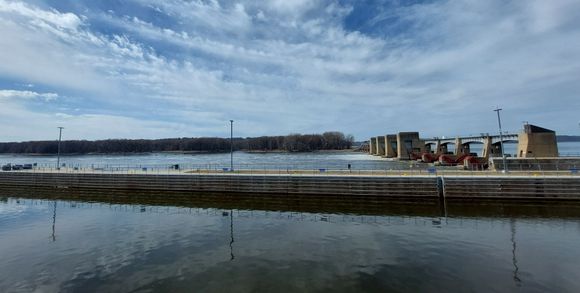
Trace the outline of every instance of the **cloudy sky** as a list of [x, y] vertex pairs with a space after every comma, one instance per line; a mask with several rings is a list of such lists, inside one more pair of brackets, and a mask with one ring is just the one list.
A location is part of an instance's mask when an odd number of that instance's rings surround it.
[[0, 141], [55, 139], [58, 126], [64, 126], [66, 139], [143, 138], [208, 136], [229, 136], [229, 119], [234, 119], [236, 136], [271, 135], [339, 130], [361, 139], [374, 135], [413, 130], [420, 131], [424, 136], [468, 134], [498, 131], [493, 107], [503, 107], [504, 129], [517, 131], [525, 121], [556, 130], [562, 134], [580, 134], [580, 0], [536, 0], [516, 1], [494, 0], [413, 1], [393, 0], [362, 1], [284, 0], [254, 1], [181, 0], [128, 0], [92, 1], [36, 0], [20, 1], [0, 0]]

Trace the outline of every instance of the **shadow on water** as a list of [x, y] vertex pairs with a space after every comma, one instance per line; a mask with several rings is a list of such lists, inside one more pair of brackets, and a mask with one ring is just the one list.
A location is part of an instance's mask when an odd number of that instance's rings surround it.
[[378, 196], [356, 197], [351, 196], [258, 194], [204, 193], [125, 191], [80, 190], [72, 189], [31, 189], [1, 188], [0, 193], [0, 200], [5, 200], [10, 197], [54, 200], [54, 215], [53, 222], [56, 222], [56, 200], [69, 200], [73, 201], [156, 206], [169, 206], [195, 208], [207, 208], [229, 210], [229, 216], [236, 210], [274, 211], [384, 216], [392, 216], [457, 217], [552, 218], [580, 218], [580, 202], [570, 201], [536, 201], [468, 200], [446, 200], [444, 207], [438, 199], [424, 198], [387, 198]]

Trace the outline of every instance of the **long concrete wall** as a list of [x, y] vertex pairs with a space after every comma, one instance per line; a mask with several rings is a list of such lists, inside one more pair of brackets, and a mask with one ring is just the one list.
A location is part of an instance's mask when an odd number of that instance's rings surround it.
[[141, 190], [243, 193], [294, 194], [309, 194], [402, 197], [438, 197], [436, 178], [432, 177], [390, 177], [368, 176], [312, 176], [264, 175], [199, 175], [195, 174], [177, 175], [106, 174], [58, 173], [0, 172], [0, 186], [46, 187], [55, 188], [84, 189]]
[[445, 195], [446, 199], [463, 198], [511, 199], [544, 200], [580, 200], [580, 178], [563, 178], [553, 177], [543, 178], [491, 177], [467, 178], [465, 177], [444, 177]]
[[190, 174], [176, 175], [108, 174], [64, 173], [0, 172], [0, 188], [43, 189], [72, 190], [128, 190], [159, 191], [162, 198], [163, 191], [192, 192], [205, 192], [243, 194], [313, 195], [335, 197], [347, 196], [352, 199], [367, 200], [374, 198], [457, 199], [473, 199], [482, 198], [505, 199], [580, 200], [580, 177], [483, 177], [475, 177], [457, 176], [453, 177], [419, 176], [390, 177], [382, 176], [340, 176], [318, 175], [314, 176], [264, 175], [194, 175]]

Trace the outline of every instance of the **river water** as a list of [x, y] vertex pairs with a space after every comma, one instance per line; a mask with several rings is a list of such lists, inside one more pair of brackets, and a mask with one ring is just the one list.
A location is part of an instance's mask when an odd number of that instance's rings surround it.
[[0, 192], [0, 292], [580, 292], [580, 208], [569, 206], [481, 206], [449, 205], [447, 217], [441, 216], [433, 206], [388, 205], [381, 211], [342, 212], [338, 209], [304, 210], [300, 205], [276, 208], [239, 208], [235, 206], [201, 206], [195, 202], [187, 204], [113, 203], [23, 198]]
[[[234, 152], [234, 169], [317, 169], [321, 168], [334, 169], [347, 169], [349, 164], [353, 170], [401, 169], [409, 167], [409, 162], [397, 162], [384, 159], [364, 153], [347, 151], [343, 152], [279, 153], [256, 153]], [[168, 153], [148, 153], [146, 154], [118, 155], [96, 155], [62, 156], [60, 161], [68, 166], [95, 167], [145, 167], [154, 168], [179, 164], [182, 168], [205, 169], [220, 169], [230, 166], [230, 153], [196, 154]], [[57, 156], [0, 155], [0, 164], [10, 163], [15, 164], [36, 163], [40, 166], [56, 166]]]
[[[413, 162], [399, 162], [384, 159], [364, 153], [348, 152], [279, 153], [256, 153], [234, 152], [234, 169], [347, 169], [349, 165], [354, 170], [377, 170], [406, 169], [415, 167]], [[212, 154], [148, 153], [147, 154], [115, 155], [87, 155], [61, 156], [61, 162], [68, 166], [109, 168], [116, 167], [128, 167], [139, 168], [143, 167], [156, 168], [161, 168], [176, 164], [184, 168], [201, 169], [220, 169], [230, 166], [230, 153], [224, 153]], [[58, 159], [55, 155], [44, 156], [32, 155], [13, 155], [1, 154], [0, 159], [0, 165], [9, 163], [16, 164], [28, 164], [36, 163], [40, 166], [48, 166], [55, 167]], [[558, 143], [561, 156], [580, 156], [580, 142], [575, 142]], [[506, 153], [515, 154], [517, 145], [513, 144], [506, 144]], [[477, 145], [473, 145], [473, 152], [479, 152]]]

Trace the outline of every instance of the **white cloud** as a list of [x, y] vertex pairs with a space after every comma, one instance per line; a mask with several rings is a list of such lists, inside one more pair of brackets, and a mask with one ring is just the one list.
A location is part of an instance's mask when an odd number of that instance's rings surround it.
[[295, 0], [291, 1], [281, 0], [270, 0], [266, 2], [268, 7], [273, 10], [281, 14], [285, 14], [295, 16], [299, 16], [303, 14], [307, 11], [317, 6], [320, 1], [314, 0]]
[[43, 10], [33, 6], [21, 2], [0, 0], [0, 12], [9, 13], [15, 15], [25, 16], [33, 21], [40, 22], [61, 28], [73, 30], [77, 29], [82, 23], [81, 18], [72, 13], [60, 13], [55, 10]]
[[0, 122], [3, 126], [2, 131], [2, 141], [50, 140], [54, 138], [57, 126], [65, 126], [65, 139], [97, 139], [120, 138], [160, 138], [190, 136], [188, 130], [193, 129], [200, 132], [204, 131], [203, 127], [198, 127], [149, 119], [145, 120], [115, 115], [99, 114], [79, 114], [57, 113], [53, 114], [41, 113], [25, 108], [18, 104], [4, 104], [0, 108]]
[[[170, 19], [162, 22], [147, 15], [119, 15], [115, 12], [65, 13], [20, 2], [0, 1], [0, 77], [19, 80], [21, 84], [32, 83], [62, 92], [71, 91], [88, 102], [86, 106], [73, 105], [80, 113], [58, 112], [98, 124], [99, 120], [86, 113], [101, 113], [130, 120], [115, 120], [138, 128], [146, 120], [159, 121], [159, 133], [184, 132], [192, 135], [221, 135], [224, 121], [236, 119], [240, 135], [284, 134], [291, 132], [316, 132], [335, 129], [356, 134], [359, 139], [378, 133], [417, 129], [431, 135], [453, 135], [464, 131], [489, 132], [495, 129], [491, 108], [501, 104], [509, 115], [505, 124], [516, 128], [525, 120], [566, 132], [576, 128], [577, 121], [571, 109], [580, 107], [579, 90], [575, 77], [580, 75], [580, 21], [580, 4], [570, 0], [512, 2], [494, 1], [443, 1], [391, 7], [366, 21], [367, 29], [353, 30], [344, 19], [355, 11], [356, 2], [343, 5], [333, 1], [271, 1], [264, 3], [249, 1], [238, 3], [211, 1], [133, 1]], [[100, 26], [109, 25], [115, 33], [99, 31], [93, 20]]]
[[39, 93], [32, 91], [7, 90], [0, 90], [0, 99], [41, 99], [45, 101], [50, 101], [54, 100], [58, 98], [58, 94], [54, 93]]

